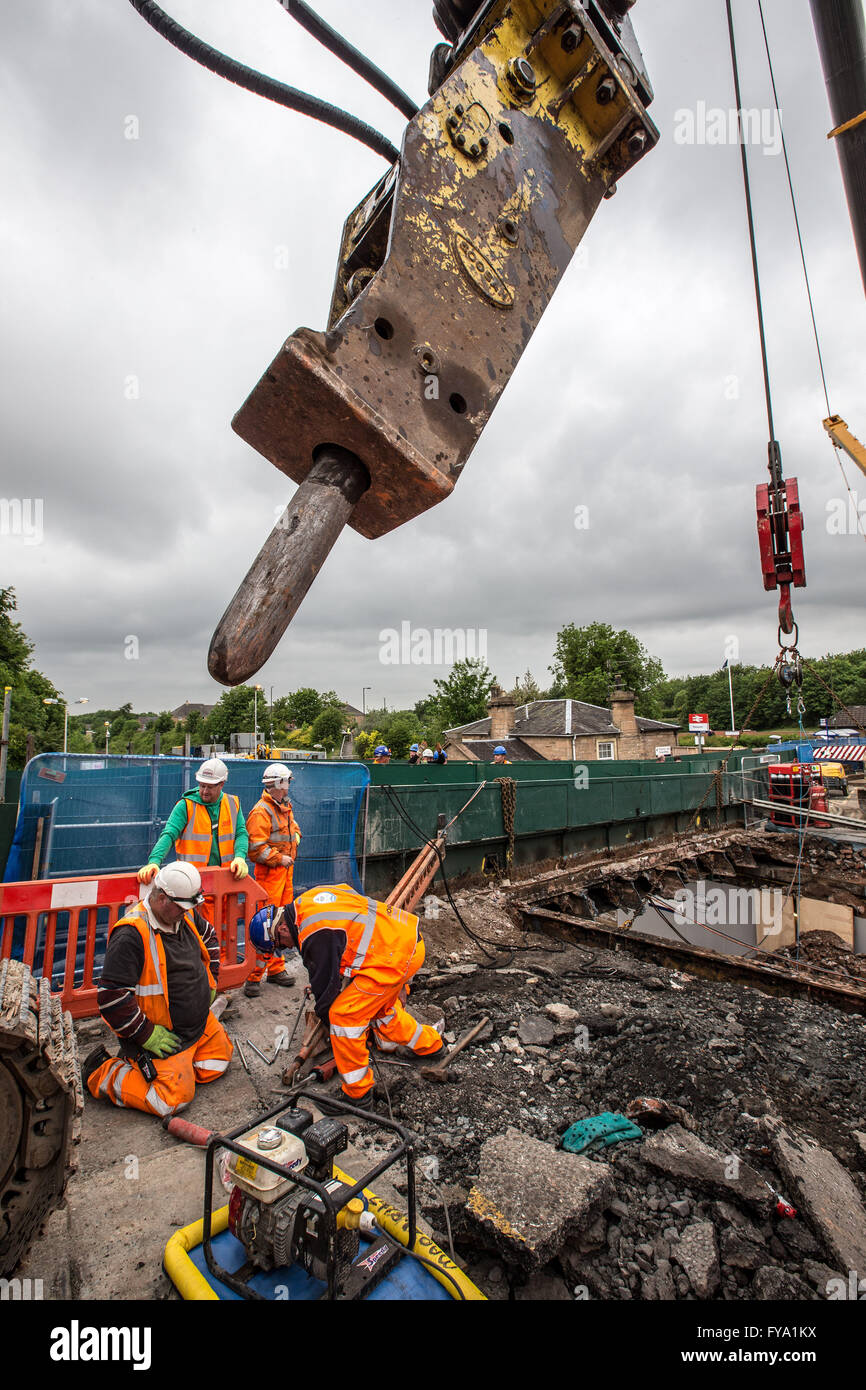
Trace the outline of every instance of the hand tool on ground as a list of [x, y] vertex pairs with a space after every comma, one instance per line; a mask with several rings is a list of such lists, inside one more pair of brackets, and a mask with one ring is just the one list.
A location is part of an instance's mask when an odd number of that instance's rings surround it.
[[233, 1042], [238, 1052], [241, 1061], [248, 1076], [250, 1073], [250, 1069], [239, 1038], [234, 1038]]
[[452, 1059], [477, 1037], [484, 1028], [490, 1021], [486, 1015], [481, 1021], [466, 1033], [462, 1037], [448, 1054], [437, 1065], [425, 1065], [420, 1068], [420, 1075], [427, 1080], [437, 1082], [447, 1082], [449, 1078], [448, 1066]]
[[253, 1043], [251, 1039], [247, 1038], [246, 1042], [265, 1064], [269, 1064], [268, 1059], [264, 1053]]

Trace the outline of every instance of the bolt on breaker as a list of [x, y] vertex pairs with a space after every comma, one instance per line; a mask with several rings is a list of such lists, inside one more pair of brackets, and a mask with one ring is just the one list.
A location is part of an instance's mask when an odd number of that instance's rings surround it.
[[369, 538], [380, 537], [449, 496], [601, 201], [615, 193], [617, 183], [657, 142], [660, 134], [645, 111], [653, 94], [627, 12], [628, 0], [489, 0], [480, 7], [444, 0], [436, 5], [438, 25], [451, 42], [436, 46], [431, 65], [430, 98], [406, 127], [400, 158], [345, 223], [327, 330], [299, 329], [289, 338], [232, 422], [237, 433], [300, 486], [221, 619], [209, 651], [209, 672], [223, 684], [236, 685], [257, 672], [274, 649], [345, 524]]

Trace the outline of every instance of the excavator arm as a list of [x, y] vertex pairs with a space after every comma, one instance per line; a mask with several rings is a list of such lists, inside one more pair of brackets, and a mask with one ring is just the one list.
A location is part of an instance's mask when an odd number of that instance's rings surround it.
[[833, 443], [836, 447], [841, 449], [848, 455], [864, 474], [866, 474], [866, 447], [852, 434], [844, 420], [839, 415], [834, 415], [823, 421], [824, 427]]

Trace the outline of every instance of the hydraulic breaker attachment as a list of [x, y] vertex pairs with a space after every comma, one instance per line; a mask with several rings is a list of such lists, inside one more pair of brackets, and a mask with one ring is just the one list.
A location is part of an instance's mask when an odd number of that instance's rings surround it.
[[806, 583], [803, 544], [804, 519], [800, 509], [797, 479], [782, 479], [780, 448], [774, 439], [769, 446], [769, 467], [771, 483], [757, 486], [757, 524], [764, 588], [768, 591], [778, 588], [780, 592], [779, 613], [779, 626], [782, 633], [791, 634], [795, 629], [790, 593], [791, 587], [805, 587]]
[[435, 7], [441, 31], [452, 41], [436, 48], [431, 69], [432, 96], [406, 127], [400, 159], [351, 213], [344, 228], [328, 326], [324, 333], [300, 328], [289, 338], [232, 422], [238, 434], [301, 487], [237, 593], [214, 635], [209, 656], [210, 674], [230, 686], [253, 675], [272, 652], [345, 523], [369, 538], [380, 537], [449, 496], [601, 201], [659, 139], [646, 110], [652, 92], [628, 16], [629, 0], [491, 0], [477, 7], [460, 0], [443, 0]]

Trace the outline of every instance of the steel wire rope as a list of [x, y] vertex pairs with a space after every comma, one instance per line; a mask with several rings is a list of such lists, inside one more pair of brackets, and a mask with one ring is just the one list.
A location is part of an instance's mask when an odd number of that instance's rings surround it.
[[[758, 5], [776, 112], [779, 123], [786, 172], [811, 318], [828, 418], [833, 415], [830, 402], [823, 357], [805, 254], [797, 203], [794, 188], [771, 54], [763, 8], [763, 0], [758, 0]], [[839, 446], [833, 440], [833, 446], [848, 494], [854, 501], [854, 495], [845, 470]], [[855, 501], [854, 510], [859, 531], [866, 542], [866, 532]]]

